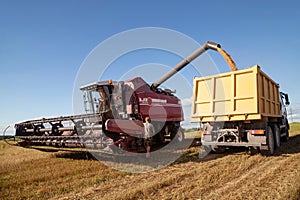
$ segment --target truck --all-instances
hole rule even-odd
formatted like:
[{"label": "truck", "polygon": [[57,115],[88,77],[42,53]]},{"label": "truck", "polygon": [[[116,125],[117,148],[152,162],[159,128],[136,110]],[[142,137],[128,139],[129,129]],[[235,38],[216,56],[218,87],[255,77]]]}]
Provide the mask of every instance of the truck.
[{"label": "truck", "polygon": [[286,108],[289,104],[288,94],[279,91],[279,84],[272,80],[267,74],[262,71],[260,66],[257,65],[243,70],[234,70],[230,72],[204,77],[195,77],[193,81],[193,101],[191,118],[193,122],[201,122],[201,142],[206,150],[220,153],[231,147],[246,147],[250,149],[250,153],[259,151],[265,155],[273,155],[276,149],[280,148],[281,142],[289,140],[289,125],[287,117],[287,110]]}]

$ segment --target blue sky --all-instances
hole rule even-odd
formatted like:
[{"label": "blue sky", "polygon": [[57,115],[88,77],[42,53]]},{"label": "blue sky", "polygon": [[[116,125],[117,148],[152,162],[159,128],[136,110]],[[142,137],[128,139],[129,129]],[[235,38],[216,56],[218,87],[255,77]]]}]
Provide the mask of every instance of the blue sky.
[{"label": "blue sky", "polygon": [[[56,116],[72,114],[72,95],[75,78],[81,64],[88,55],[97,45],[113,35],[133,28],[152,27],[161,27],[175,30],[187,35],[201,44],[208,40],[215,41],[221,44],[233,57],[239,68],[245,68],[257,64],[273,79],[280,84],[281,89],[290,95],[292,112],[294,121],[299,121],[300,107],[299,81],[300,33],[300,3],[295,1],[197,1],[102,1],[66,0],[62,1],[54,0],[34,1],[30,0],[25,1],[3,0],[0,3],[0,89],[1,93],[0,106],[0,128],[2,129],[5,125],[42,116]],[[124,65],[129,70],[136,65],[140,65],[148,61],[155,62],[154,58],[147,60],[139,56],[131,57],[134,61],[127,60]],[[162,61],[164,65],[172,66],[178,62],[179,58],[169,55],[163,58],[157,55],[157,63]],[[217,53],[208,52],[218,66],[225,65],[223,60]],[[221,72],[229,71],[226,67],[220,67]]]}]

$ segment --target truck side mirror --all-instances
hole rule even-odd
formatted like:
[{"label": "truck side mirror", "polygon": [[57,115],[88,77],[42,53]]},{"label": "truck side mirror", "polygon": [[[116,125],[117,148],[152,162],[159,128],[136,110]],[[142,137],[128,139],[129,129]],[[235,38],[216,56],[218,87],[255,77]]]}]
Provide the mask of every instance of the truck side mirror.
[{"label": "truck side mirror", "polygon": [[285,103],[286,105],[290,105],[288,94],[285,94]]}]

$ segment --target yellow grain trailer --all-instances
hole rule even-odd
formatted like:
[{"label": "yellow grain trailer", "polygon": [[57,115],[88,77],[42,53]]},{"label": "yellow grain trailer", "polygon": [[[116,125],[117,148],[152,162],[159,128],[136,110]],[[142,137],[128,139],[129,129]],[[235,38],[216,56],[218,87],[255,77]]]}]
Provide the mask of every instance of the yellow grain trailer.
[{"label": "yellow grain trailer", "polygon": [[286,107],[289,103],[287,94],[279,92],[279,85],[263,72],[258,65],[247,69],[234,71],[206,77],[194,78],[193,89],[192,121],[202,123],[202,137],[201,142],[206,148],[215,151],[223,151],[225,148],[235,146],[243,146],[248,147],[252,150],[260,150],[264,154],[270,155],[274,153],[275,149],[280,147],[280,142],[288,139],[288,132],[289,128],[287,118]]}]

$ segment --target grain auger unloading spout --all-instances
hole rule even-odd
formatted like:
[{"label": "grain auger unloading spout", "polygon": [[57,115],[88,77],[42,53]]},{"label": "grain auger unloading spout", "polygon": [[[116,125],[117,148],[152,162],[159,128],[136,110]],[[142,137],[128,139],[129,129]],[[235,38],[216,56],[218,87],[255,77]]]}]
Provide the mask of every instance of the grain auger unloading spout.
[{"label": "grain auger unloading spout", "polygon": [[184,59],[168,72],[158,80],[154,83],[151,86],[152,89],[155,89],[171,77],[176,73],[186,66],[191,62],[202,54],[209,49],[217,51],[222,55],[230,67],[230,68],[232,71],[236,71],[237,69],[235,63],[227,52],[222,49],[220,44],[214,42],[208,41],[206,43],[199,48],[194,51],[194,52]]}]

